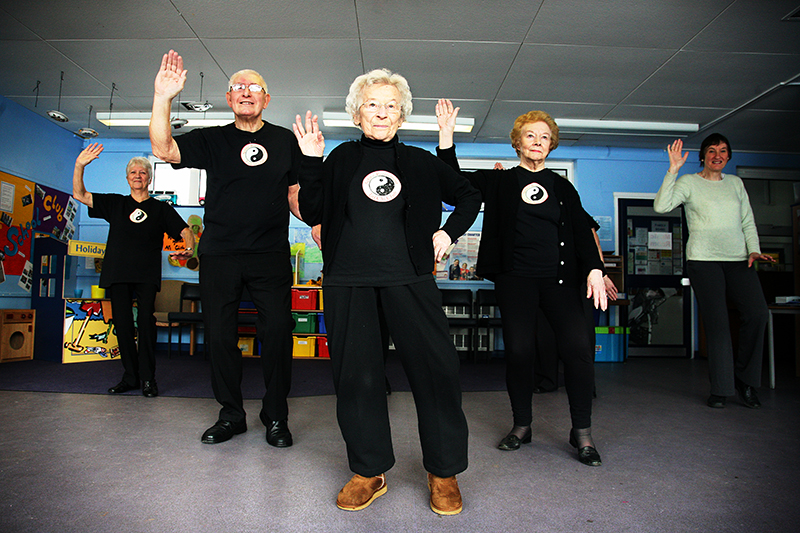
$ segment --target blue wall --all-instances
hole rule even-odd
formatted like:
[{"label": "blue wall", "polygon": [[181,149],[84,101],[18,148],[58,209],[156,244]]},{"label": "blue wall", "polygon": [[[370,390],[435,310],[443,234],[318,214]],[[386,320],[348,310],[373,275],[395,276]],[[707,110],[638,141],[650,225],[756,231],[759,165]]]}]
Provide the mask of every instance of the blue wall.
[{"label": "blue wall", "polygon": [[[86,142],[51,121],[0,96],[0,170],[66,191],[70,191],[74,159]],[[597,147],[593,148],[561,146],[551,154],[550,159],[574,161],[575,167],[575,183],[587,211],[594,216],[614,217],[613,192],[655,193],[660,185],[668,165],[667,151]],[[100,158],[87,167],[85,177],[87,189],[96,192],[117,192],[125,194],[129,191],[124,177],[124,169],[130,157],[151,155],[149,140],[118,139],[99,137],[105,148]],[[800,167],[800,156],[765,154],[751,154],[735,152],[731,165],[794,168]],[[515,158],[515,153],[509,144],[475,144],[463,143],[457,145],[458,156],[466,158]],[[76,239],[104,243],[107,236],[107,223],[88,218],[85,206],[81,205],[76,222]],[[198,273],[169,265],[164,254],[164,278],[196,280]],[[79,265],[79,288],[87,289],[98,277]],[[194,213],[203,216],[203,208],[178,208],[179,213],[185,218]],[[0,307],[26,307],[30,302],[11,303],[0,297]],[[691,153],[685,171],[695,171],[696,154]],[[435,143],[414,143],[431,151],[435,151]],[[303,223],[290,216],[290,227],[304,227]],[[613,250],[613,241],[601,242],[605,250]],[[329,140],[326,152],[330,152],[339,142]],[[479,231],[481,222],[480,216],[472,228]],[[101,135],[110,134],[104,130]]]},{"label": "blue wall", "polygon": [[[50,120],[26,109],[12,101],[0,96],[0,171],[63,191],[72,191],[72,177],[75,158],[83,146],[83,140]],[[17,297],[0,297],[0,308],[30,308],[30,298],[26,296]],[[8,276],[4,283],[16,285],[20,276]]]}]

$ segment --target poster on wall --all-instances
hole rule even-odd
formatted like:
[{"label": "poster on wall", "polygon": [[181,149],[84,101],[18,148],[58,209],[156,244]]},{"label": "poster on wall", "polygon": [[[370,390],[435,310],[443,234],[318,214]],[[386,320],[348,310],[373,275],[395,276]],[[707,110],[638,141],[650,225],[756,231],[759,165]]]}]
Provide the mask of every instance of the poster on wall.
[{"label": "poster on wall", "polygon": [[[1,262],[0,267],[0,295],[9,296],[30,295],[32,289],[31,262],[33,241],[35,234],[46,234],[64,242],[68,242],[75,232],[74,222],[77,211],[77,204],[70,194],[56,190],[4,172],[0,172],[0,258]],[[18,282],[3,283],[9,276],[19,277]]]},{"label": "poster on wall", "polygon": [[63,363],[109,360],[119,357],[118,341],[114,330],[110,304],[108,300],[67,299],[64,326],[64,340]]},{"label": "poster on wall", "polygon": [[50,235],[63,242],[68,242],[74,234],[75,230],[74,220],[77,212],[77,203],[70,194],[53,189],[49,187],[36,184],[35,188],[33,218],[33,226],[36,232]]},{"label": "poster on wall", "polygon": [[21,276],[31,257],[31,250],[33,235],[33,223],[32,225],[34,183],[0,171],[0,249],[3,255],[3,267],[6,276]]},{"label": "poster on wall", "polygon": [[436,278],[440,280],[466,281],[483,279],[475,274],[474,268],[477,261],[478,251],[480,243],[481,231],[470,231],[461,236],[456,242],[447,259],[436,264]]}]

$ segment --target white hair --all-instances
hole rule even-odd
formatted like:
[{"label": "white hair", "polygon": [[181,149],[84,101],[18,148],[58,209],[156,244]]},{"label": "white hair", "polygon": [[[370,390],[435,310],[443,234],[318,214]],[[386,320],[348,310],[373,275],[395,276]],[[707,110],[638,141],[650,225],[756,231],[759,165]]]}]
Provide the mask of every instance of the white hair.
[{"label": "white hair", "polygon": [[387,69],[376,69],[357,77],[351,85],[346,100],[346,110],[354,121],[358,115],[360,106],[363,104],[363,93],[366,88],[377,85],[390,85],[395,87],[398,91],[400,95],[401,119],[404,119],[410,115],[413,109],[411,92],[407,80],[399,74],[393,73]]},{"label": "white hair", "polygon": [[152,165],[148,158],[142,157],[133,157],[128,163],[126,167],[126,176],[130,171],[133,166],[140,166],[144,168],[147,173],[149,181],[152,177]]}]

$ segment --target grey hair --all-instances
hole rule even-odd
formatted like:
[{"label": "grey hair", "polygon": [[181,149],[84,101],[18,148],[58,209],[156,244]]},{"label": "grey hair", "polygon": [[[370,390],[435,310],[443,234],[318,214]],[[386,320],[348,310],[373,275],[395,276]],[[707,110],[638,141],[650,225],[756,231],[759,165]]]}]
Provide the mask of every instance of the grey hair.
[{"label": "grey hair", "polygon": [[390,85],[395,87],[400,93],[401,119],[407,118],[412,112],[413,107],[412,102],[412,95],[407,81],[401,74],[393,73],[387,69],[375,69],[356,78],[351,85],[346,100],[346,110],[355,122],[360,107],[363,103],[363,92],[366,88],[377,85]]},{"label": "grey hair", "polygon": [[142,157],[133,157],[128,163],[126,167],[126,175],[130,172],[131,168],[136,165],[141,166],[146,170],[149,180],[152,180],[152,165],[148,158]]},{"label": "grey hair", "polygon": [[229,79],[227,92],[229,92],[230,88],[233,84],[236,77],[240,75],[250,75],[258,78],[259,85],[261,85],[264,89],[265,94],[268,94],[268,88],[266,83],[264,79],[261,74],[254,70],[250,69],[244,69],[234,73]]}]

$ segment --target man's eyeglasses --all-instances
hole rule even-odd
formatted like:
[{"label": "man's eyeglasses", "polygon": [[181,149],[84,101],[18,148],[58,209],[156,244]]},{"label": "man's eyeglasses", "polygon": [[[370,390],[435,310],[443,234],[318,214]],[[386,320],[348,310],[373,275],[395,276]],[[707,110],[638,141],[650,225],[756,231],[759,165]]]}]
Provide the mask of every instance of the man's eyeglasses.
[{"label": "man's eyeglasses", "polygon": [[232,92],[241,92],[248,88],[250,92],[262,92],[266,93],[265,88],[258,84],[254,83],[250,84],[236,83],[230,86],[229,90]]},{"label": "man's eyeglasses", "polygon": [[372,113],[377,113],[382,107],[385,108],[386,113],[392,115],[399,115],[401,112],[401,105],[394,101],[384,104],[378,102],[373,100],[365,102],[361,105],[367,112]]}]

